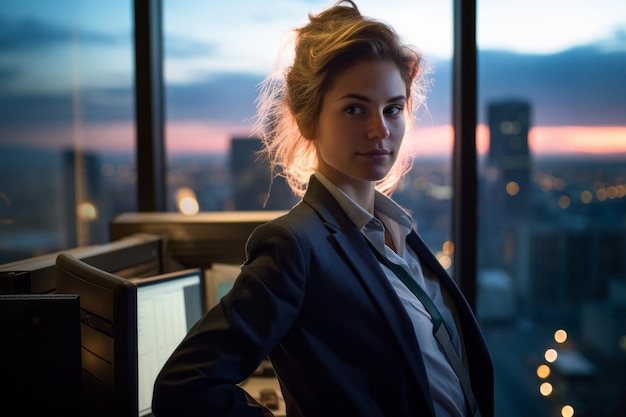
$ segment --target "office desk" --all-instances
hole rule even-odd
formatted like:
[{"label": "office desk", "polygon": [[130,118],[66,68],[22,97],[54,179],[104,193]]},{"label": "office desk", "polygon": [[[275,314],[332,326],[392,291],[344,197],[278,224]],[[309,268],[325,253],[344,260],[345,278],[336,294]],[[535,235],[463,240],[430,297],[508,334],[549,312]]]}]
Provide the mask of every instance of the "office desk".
[{"label": "office desk", "polygon": [[260,401],[260,392],[264,389],[272,389],[277,393],[279,410],[271,410],[275,417],[285,417],[286,413],[285,402],[282,395],[278,381],[276,377],[254,376],[249,378],[241,384],[241,387],[246,390],[247,393],[258,401]]}]

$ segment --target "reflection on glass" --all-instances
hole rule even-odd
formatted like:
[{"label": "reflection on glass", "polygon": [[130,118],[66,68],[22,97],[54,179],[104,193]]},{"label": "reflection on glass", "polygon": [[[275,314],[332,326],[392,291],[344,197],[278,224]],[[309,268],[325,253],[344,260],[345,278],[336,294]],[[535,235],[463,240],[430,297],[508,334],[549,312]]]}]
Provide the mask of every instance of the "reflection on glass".
[{"label": "reflection on glass", "polygon": [[132,59],[131,1],[114,2],[102,1],[61,0],[54,3],[54,8],[48,1],[5,1],[0,4],[0,177],[0,264],[82,245],[108,242],[108,221],[114,214],[135,209],[134,126]]},{"label": "reflection on glass", "polygon": [[[626,300],[626,198],[623,190],[626,185],[626,95],[626,78],[626,11],[620,1],[604,0],[576,3],[557,0],[549,2],[482,0],[478,2],[479,81],[479,216],[477,312],[493,354],[496,374],[496,415],[544,417],[571,414],[575,408],[578,415],[621,415],[626,397],[626,357],[618,342],[626,332],[623,310]],[[532,375],[546,379],[538,396]],[[554,362],[548,375],[543,361]]]}]

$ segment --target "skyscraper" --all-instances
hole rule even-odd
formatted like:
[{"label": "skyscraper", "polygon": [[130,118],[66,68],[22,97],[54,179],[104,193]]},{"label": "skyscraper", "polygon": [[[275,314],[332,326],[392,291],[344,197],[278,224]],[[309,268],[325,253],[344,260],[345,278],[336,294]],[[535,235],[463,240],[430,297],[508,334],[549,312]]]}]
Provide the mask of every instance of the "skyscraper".
[{"label": "skyscraper", "polygon": [[494,183],[496,198],[502,202],[502,207],[508,218],[514,216],[523,220],[528,214],[531,192],[531,158],[528,141],[528,135],[530,127],[530,106],[528,102],[517,100],[507,100],[488,103],[488,121],[490,137],[487,166]]},{"label": "skyscraper", "polygon": [[487,159],[480,181],[481,203],[479,210],[479,231],[484,236],[480,240],[482,245],[479,250],[479,261],[482,267],[494,267],[519,272],[519,254],[524,252],[524,235],[529,220],[531,204],[531,158],[528,141],[528,135],[530,128],[530,104],[521,100],[511,99],[490,102],[487,109],[490,139]]},{"label": "skyscraper", "polygon": [[269,161],[265,158],[259,156],[258,152],[262,150],[262,143],[260,138],[233,138],[231,142],[230,159],[230,171],[232,176],[233,196],[233,210],[287,210],[297,202],[297,198],[293,194],[282,177],[272,178]]}]

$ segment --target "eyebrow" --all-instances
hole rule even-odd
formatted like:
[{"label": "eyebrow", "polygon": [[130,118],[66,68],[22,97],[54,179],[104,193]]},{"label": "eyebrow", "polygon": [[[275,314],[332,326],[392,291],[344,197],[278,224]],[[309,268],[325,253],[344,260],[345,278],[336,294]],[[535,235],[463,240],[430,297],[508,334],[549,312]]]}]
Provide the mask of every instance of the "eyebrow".
[{"label": "eyebrow", "polygon": [[[349,93],[339,98],[339,100],[350,99],[355,99],[367,102],[371,101],[368,97],[353,93]],[[402,100],[406,100],[406,98],[404,95],[400,95],[395,97],[390,98],[387,102],[393,102]]]}]

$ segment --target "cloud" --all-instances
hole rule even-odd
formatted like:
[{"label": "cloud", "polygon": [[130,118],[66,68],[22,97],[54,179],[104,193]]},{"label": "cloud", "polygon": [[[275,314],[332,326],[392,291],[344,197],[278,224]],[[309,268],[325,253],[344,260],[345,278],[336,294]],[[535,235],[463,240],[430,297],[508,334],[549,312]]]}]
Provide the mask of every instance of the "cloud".
[{"label": "cloud", "polygon": [[83,43],[96,44],[117,44],[121,42],[128,42],[129,37],[127,33],[119,35],[82,30],[73,30],[65,26],[58,26],[42,20],[32,19],[23,19],[18,21],[0,18],[0,27],[3,28],[0,32],[0,50],[5,51],[20,51],[26,48],[30,50],[37,49],[45,49],[54,46],[62,46],[70,44],[73,40],[79,40]]},{"label": "cloud", "polygon": [[198,41],[178,36],[168,35],[165,40],[164,43],[166,51],[165,55],[171,59],[179,59],[192,58],[205,57],[216,52],[217,48],[217,45],[210,43]]},{"label": "cloud", "polygon": [[483,109],[489,101],[509,96],[527,99],[533,106],[533,120],[535,125],[623,125],[626,112],[626,78],[624,74],[626,70],[626,51],[606,52],[601,46],[593,45],[571,49],[557,54],[547,55],[519,55],[506,52],[490,51],[479,54],[479,99]]},{"label": "cloud", "polygon": [[[479,55],[479,121],[484,123],[486,107],[489,101],[513,98],[528,100],[532,104],[533,126],[624,126],[626,111],[626,47],[626,33],[619,31],[613,39],[594,44],[570,49],[557,54],[543,55],[518,54],[505,51],[481,51]],[[255,113],[254,103],[262,77],[251,73],[235,72],[206,74],[197,81],[186,83],[170,83],[166,90],[166,110],[168,121],[241,123],[253,118]],[[18,95],[0,94],[0,124],[39,123],[72,123],[73,96],[68,94],[22,94]],[[84,121],[110,122],[132,121],[134,117],[134,102],[132,86],[124,88],[82,90],[79,97]],[[422,126],[440,126],[450,124],[451,100],[451,66],[449,61],[434,61],[434,83],[428,98],[429,114],[420,115]],[[191,43],[180,47],[180,54],[192,53],[195,49]],[[0,69],[0,79],[11,76],[12,72]],[[210,51],[210,45],[197,45]]]},{"label": "cloud", "polygon": [[257,85],[262,81],[263,77],[254,74],[242,73],[218,73],[207,77],[202,81],[189,84],[172,85],[167,88],[166,94],[169,105],[167,111],[169,117],[178,120],[210,120],[234,122],[240,122],[252,118],[256,112],[254,102],[258,93]]},{"label": "cloud", "polygon": [[[78,117],[82,123],[92,123],[130,121],[134,119],[134,97],[130,89],[116,89],[98,90],[94,89],[81,91],[79,95],[74,95],[70,92],[49,94],[0,94],[0,127],[12,127],[38,125],[54,125],[73,124]],[[76,103],[80,109],[79,113],[75,112]]]},{"label": "cloud", "polygon": [[[512,98],[526,100],[532,105],[533,124],[545,126],[568,125],[587,125],[591,126],[608,125],[616,126],[625,125],[626,105],[626,38],[623,32],[617,32],[614,38],[593,44],[569,49],[556,54],[542,55],[523,54],[506,51],[488,50],[478,51],[478,108],[479,122],[485,123],[487,106],[490,101]],[[433,86],[428,98],[428,106],[434,118],[433,124],[446,123],[445,117],[449,117],[451,102],[451,66],[449,61],[434,61]]]}]

